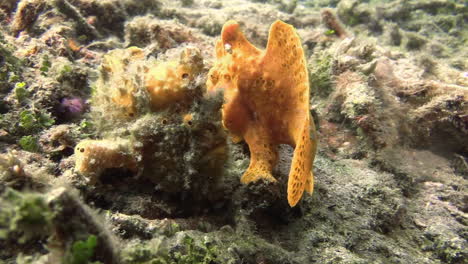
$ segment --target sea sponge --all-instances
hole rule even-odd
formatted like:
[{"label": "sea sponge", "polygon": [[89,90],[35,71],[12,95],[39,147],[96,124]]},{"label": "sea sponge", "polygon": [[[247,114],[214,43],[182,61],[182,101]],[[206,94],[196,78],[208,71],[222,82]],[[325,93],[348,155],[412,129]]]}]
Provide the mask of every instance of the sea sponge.
[{"label": "sea sponge", "polygon": [[250,166],[241,178],[241,182],[245,184],[256,181],[263,178],[269,181],[276,181],[272,175],[272,171],[278,160],[277,144],[288,144],[295,147],[288,183],[288,204],[295,207],[305,190],[311,193],[313,189],[313,183],[312,164],[315,157],[316,148],[315,125],[310,115],[309,102],[309,85],[308,74],[303,50],[299,37],[292,26],[278,20],[271,26],[266,50],[262,51],[253,46],[240,31],[239,26],[236,21],[228,21],[224,26],[221,34],[221,38],[216,45],[216,55],[217,61],[209,73],[207,84],[208,94],[220,89],[224,90],[225,103],[222,110],[224,126],[235,136],[244,138],[249,146],[251,154]]},{"label": "sea sponge", "polygon": [[97,112],[106,120],[132,120],[145,113],[159,111],[174,105],[188,102],[193,97],[189,96],[198,84],[198,77],[203,68],[203,60],[198,49],[191,47],[184,48],[178,60],[159,61],[152,59],[145,59],[145,52],[141,49],[134,47],[114,50],[105,55],[101,68],[100,77],[94,84],[95,90],[92,98],[93,112]]},{"label": "sea sponge", "polygon": [[150,96],[150,103],[152,111],[157,111],[167,107],[175,102],[182,102],[187,99],[191,88],[194,87],[190,85],[200,73],[203,68],[203,62],[200,51],[195,48],[186,48],[181,54],[178,61],[171,61],[163,62],[150,69],[146,75],[146,88]]},{"label": "sea sponge", "polygon": [[130,140],[122,139],[115,139],[91,140],[90,139],[84,140],[77,144],[75,148],[75,169],[80,173],[90,177],[90,182],[95,183],[98,179],[98,178],[104,170],[114,168],[122,168],[127,169],[135,173],[137,173],[139,169],[138,165],[141,159],[141,158],[136,149]]},{"label": "sea sponge", "polygon": [[[165,192],[172,193],[195,189],[199,192],[212,195],[208,188],[216,183],[213,179],[209,185],[196,180],[202,175],[215,179],[221,174],[225,157],[225,134],[222,128],[218,111],[222,101],[222,97],[208,98],[203,97],[204,79],[200,76],[204,68],[202,56],[198,49],[185,46],[177,59],[162,61],[145,57],[145,52],[138,48],[119,49],[110,52],[105,57],[92,99],[91,115],[94,119],[93,124],[97,123],[99,135],[103,140],[84,140],[75,148],[76,171],[90,176],[94,183],[101,176],[106,168],[125,168],[152,182]],[[164,55],[170,57],[169,53]]]},{"label": "sea sponge", "polygon": [[144,51],[135,47],[122,50],[118,49],[110,52],[104,56],[100,71],[100,77],[94,85],[95,89],[93,95],[92,102],[94,110],[98,110],[103,115],[108,116],[114,116],[121,119],[133,118],[137,112],[137,97],[135,95],[142,86],[142,84],[138,77],[131,74],[133,72],[137,72],[140,67],[144,57]]},{"label": "sea sponge", "polygon": [[193,114],[189,113],[190,114],[186,114],[183,116],[183,120],[184,124],[188,127],[191,127],[193,124]]}]

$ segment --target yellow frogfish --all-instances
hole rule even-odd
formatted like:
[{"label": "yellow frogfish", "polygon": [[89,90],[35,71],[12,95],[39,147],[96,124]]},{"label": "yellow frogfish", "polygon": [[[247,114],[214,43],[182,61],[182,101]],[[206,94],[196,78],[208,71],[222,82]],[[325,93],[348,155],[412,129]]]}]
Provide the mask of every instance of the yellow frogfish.
[{"label": "yellow frogfish", "polygon": [[237,22],[230,20],[223,26],[221,37],[216,44],[216,60],[208,75],[207,86],[208,93],[212,93],[220,89],[224,91],[224,104],[222,108],[222,114],[223,124],[233,137],[245,140],[249,147],[251,155],[250,165],[241,178],[241,183],[246,184],[262,179],[275,182],[272,171],[278,160],[278,154],[277,145],[282,144],[288,144],[295,148],[288,180],[287,195],[288,202],[291,207],[296,206],[305,191],[313,193],[313,176],[312,169],[316,151],[317,142],[314,122],[310,114],[309,101],[309,81],[305,58],[300,39],[293,26],[287,24],[281,21],[274,22],[270,29],[266,50],[258,49],[249,42],[241,31]]}]

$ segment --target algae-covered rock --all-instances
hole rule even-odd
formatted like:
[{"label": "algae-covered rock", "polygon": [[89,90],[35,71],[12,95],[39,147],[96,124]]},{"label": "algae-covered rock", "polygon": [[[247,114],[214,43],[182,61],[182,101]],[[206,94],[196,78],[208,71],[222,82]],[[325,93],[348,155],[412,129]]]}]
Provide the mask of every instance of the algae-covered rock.
[{"label": "algae-covered rock", "polygon": [[[14,49],[12,45],[5,40],[3,33],[4,32],[0,32],[0,54],[1,58],[0,65],[0,94],[6,94],[12,87],[12,85],[20,80],[22,63],[20,59],[16,57],[13,53]],[[4,109],[4,104],[2,104]]]},{"label": "algae-covered rock", "polygon": [[[226,154],[225,137],[218,118],[220,102],[218,97],[204,98],[201,90],[203,63],[200,51],[191,47],[184,48],[177,59],[162,61],[145,58],[144,50],[134,47],[128,49],[111,51],[104,58],[100,76],[95,85],[92,101],[91,114],[94,118],[94,123],[103,125],[99,128],[103,139],[81,141],[75,149],[76,171],[89,177],[92,183],[106,182],[101,175],[115,174],[115,170],[133,175],[137,180],[140,176],[153,183],[156,189],[166,193],[199,193],[197,200],[218,200],[224,193],[211,193],[209,188],[217,188]],[[206,177],[206,182],[198,182],[198,177]],[[116,124],[125,124],[124,128],[116,127]]]},{"label": "algae-covered rock", "polygon": [[345,23],[351,25],[356,25],[360,23],[366,23],[370,18],[371,13],[370,12],[368,6],[361,2],[357,0],[345,0],[340,2],[337,7],[338,11],[337,13],[340,19]]},{"label": "algae-covered rock", "polygon": [[11,189],[7,189],[2,194],[1,201],[3,206],[0,212],[2,221],[0,232],[0,239],[5,239],[11,237],[11,234],[16,234],[20,236],[19,243],[25,243],[32,239],[36,239],[48,233],[51,226],[52,213],[47,206],[45,199],[43,196],[35,194],[29,194],[25,195]]},{"label": "algae-covered rock", "polygon": [[154,16],[150,15],[145,16],[136,17],[125,25],[125,41],[127,46],[131,46],[144,47],[148,45],[157,45],[158,52],[163,52],[171,48],[174,48],[183,43],[190,42],[195,42],[197,39],[189,28],[181,24],[173,22],[156,20]]},{"label": "algae-covered rock", "polygon": [[[298,263],[465,263],[468,257],[466,204],[468,136],[467,7],[460,1],[425,0],[267,1],[236,0],[232,1],[106,0],[2,0],[0,4],[0,263]],[[231,143],[221,123],[222,93],[205,95],[207,72],[214,62],[216,41],[220,38],[222,25],[229,19],[237,20],[255,46],[266,46],[270,24],[279,19],[295,27],[304,47],[311,90],[310,111],[317,123],[318,151],[314,165],[315,191],[291,209],[284,198],[293,148],[280,145],[278,163],[271,173],[278,181],[274,184],[262,181],[246,186],[239,181],[251,161],[246,142]],[[261,71],[261,66],[248,70]]]},{"label": "algae-covered rock", "polygon": [[16,12],[14,19],[13,17],[12,29],[15,34],[19,34],[22,31],[30,28],[40,14],[44,9],[47,3],[43,1],[28,0],[26,1],[22,1],[18,4]]}]

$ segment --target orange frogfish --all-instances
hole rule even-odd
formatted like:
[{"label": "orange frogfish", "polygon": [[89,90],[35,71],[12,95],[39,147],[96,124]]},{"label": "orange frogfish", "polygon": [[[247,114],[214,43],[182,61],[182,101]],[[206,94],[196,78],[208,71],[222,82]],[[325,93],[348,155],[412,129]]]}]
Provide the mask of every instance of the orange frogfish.
[{"label": "orange frogfish", "polygon": [[275,182],[272,172],[278,160],[277,144],[289,144],[295,148],[288,180],[287,195],[288,202],[291,207],[295,206],[302,197],[304,190],[311,194],[313,190],[313,177],[312,168],[317,146],[315,127],[309,108],[309,82],[305,58],[300,39],[295,31],[294,27],[281,21],[274,22],[270,29],[266,50],[261,50],[252,45],[242,33],[237,22],[229,21],[223,26],[221,37],[216,44],[216,61],[209,73],[207,83],[207,93],[212,93],[221,88],[224,92],[224,104],[222,108],[222,114],[223,124],[234,138],[243,139],[247,142],[251,155],[250,165],[241,178],[241,183],[246,184],[262,179]]}]

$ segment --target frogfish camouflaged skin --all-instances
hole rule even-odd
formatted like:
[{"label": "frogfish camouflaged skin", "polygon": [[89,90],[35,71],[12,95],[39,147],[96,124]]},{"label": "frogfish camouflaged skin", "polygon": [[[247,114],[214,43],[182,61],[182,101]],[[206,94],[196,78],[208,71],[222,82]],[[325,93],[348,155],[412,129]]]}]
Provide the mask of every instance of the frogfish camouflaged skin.
[{"label": "frogfish camouflaged skin", "polygon": [[261,50],[252,45],[245,37],[239,28],[239,24],[234,21],[228,21],[223,27],[221,37],[216,44],[216,61],[208,76],[207,85],[208,93],[212,93],[219,89],[223,89],[225,102],[222,109],[223,124],[235,138],[243,138],[248,144],[251,155],[250,165],[240,180],[244,184],[256,181],[262,178],[271,181],[277,181],[272,175],[272,171],[278,160],[277,144],[289,144],[295,148],[288,180],[287,194],[288,202],[291,207],[295,206],[301,198],[305,189],[310,194],[313,190],[313,178],[312,167],[315,156],[316,146],[315,126],[309,110],[309,82],[305,59],[300,39],[292,26],[278,20],[271,26],[266,50]]}]

